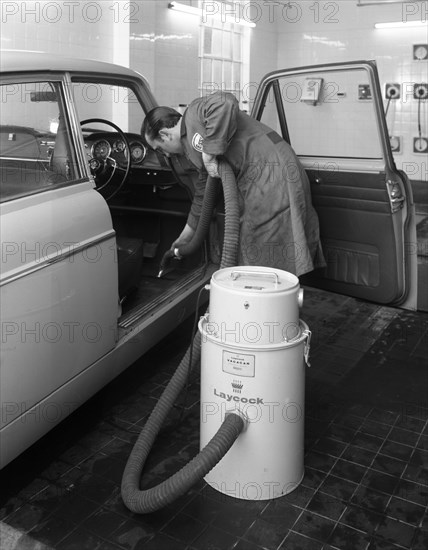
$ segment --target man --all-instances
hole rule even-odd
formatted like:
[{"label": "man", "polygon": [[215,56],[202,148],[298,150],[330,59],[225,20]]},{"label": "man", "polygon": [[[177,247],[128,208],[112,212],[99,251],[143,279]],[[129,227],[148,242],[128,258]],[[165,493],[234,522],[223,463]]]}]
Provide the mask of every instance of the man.
[{"label": "man", "polygon": [[218,156],[223,157],[230,165],[235,175],[239,192],[241,218],[240,223],[240,236],[239,265],[257,265],[279,268],[299,276],[325,264],[320,244],[318,219],[311,202],[309,180],[292,148],[273,130],[239,110],[238,102],[231,93],[216,92],[211,95],[195,99],[182,115],[170,107],[157,107],[148,113],[142,127],[142,134],[150,147],[168,156],[175,154],[186,156],[199,172],[193,201],[186,225],[174,245],[184,244],[192,238],[200,215],[207,176],[218,177]]}]

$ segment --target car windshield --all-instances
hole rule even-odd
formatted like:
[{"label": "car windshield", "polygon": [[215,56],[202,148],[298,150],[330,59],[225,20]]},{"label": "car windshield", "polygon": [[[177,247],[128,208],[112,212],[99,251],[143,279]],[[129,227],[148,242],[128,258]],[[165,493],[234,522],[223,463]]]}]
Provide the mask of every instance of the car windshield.
[{"label": "car windshield", "polygon": [[[88,119],[99,118],[104,119],[115,124],[124,132],[140,133],[141,125],[145,115],[142,106],[139,102],[135,93],[129,86],[99,82],[93,82],[73,81],[72,89],[75,103],[80,121]],[[91,129],[101,129],[100,125],[96,123],[91,123]]]}]

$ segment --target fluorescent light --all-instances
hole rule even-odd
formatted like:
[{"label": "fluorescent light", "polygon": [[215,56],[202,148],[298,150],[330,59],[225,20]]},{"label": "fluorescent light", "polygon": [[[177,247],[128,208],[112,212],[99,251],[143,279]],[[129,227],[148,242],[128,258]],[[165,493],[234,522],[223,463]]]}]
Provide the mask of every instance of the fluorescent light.
[{"label": "fluorescent light", "polygon": [[427,26],[427,22],[417,21],[401,21],[397,22],[375,23],[374,27],[378,29],[395,28],[401,28],[422,27]]},{"label": "fluorescent light", "polygon": [[[202,22],[205,23],[207,18],[211,17],[217,20],[224,22],[232,23],[252,28],[257,27],[255,23],[242,18],[237,19],[231,15],[224,12],[224,5],[220,2],[216,3],[216,12],[208,12],[202,9],[184,4],[174,1],[170,1],[167,8],[177,11],[197,16],[202,18]],[[220,10],[217,8],[220,7]]]},{"label": "fluorescent light", "polygon": [[174,1],[173,1],[168,4],[168,8],[173,10],[194,15],[201,17],[202,15],[202,10],[199,8],[191,6]]}]

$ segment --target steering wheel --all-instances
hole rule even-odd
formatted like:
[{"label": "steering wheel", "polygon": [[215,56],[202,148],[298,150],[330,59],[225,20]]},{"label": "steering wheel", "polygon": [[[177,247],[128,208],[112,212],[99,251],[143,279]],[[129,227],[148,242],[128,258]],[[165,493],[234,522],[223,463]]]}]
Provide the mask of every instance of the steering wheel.
[{"label": "steering wheel", "polygon": [[[95,182],[96,190],[100,192],[106,200],[110,199],[120,191],[128,177],[131,166],[131,153],[128,141],[122,130],[115,124],[107,120],[100,118],[92,118],[81,121],[79,125],[83,126],[92,123],[102,123],[114,128],[119,135],[125,145],[123,153],[126,159],[126,167],[124,168],[119,165],[115,159],[109,156],[103,159],[92,157],[89,161],[90,170]],[[117,171],[121,171],[124,173],[119,176],[117,184],[111,189],[110,181],[112,182]]]}]

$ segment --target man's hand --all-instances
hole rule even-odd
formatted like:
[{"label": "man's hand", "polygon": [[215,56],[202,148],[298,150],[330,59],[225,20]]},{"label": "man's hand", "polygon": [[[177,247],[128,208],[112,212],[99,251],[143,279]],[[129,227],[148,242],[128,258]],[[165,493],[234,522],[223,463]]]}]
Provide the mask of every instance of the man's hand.
[{"label": "man's hand", "polygon": [[218,162],[216,156],[211,154],[206,153],[202,152],[202,158],[206,169],[210,177],[219,178],[220,176],[218,166]]}]

